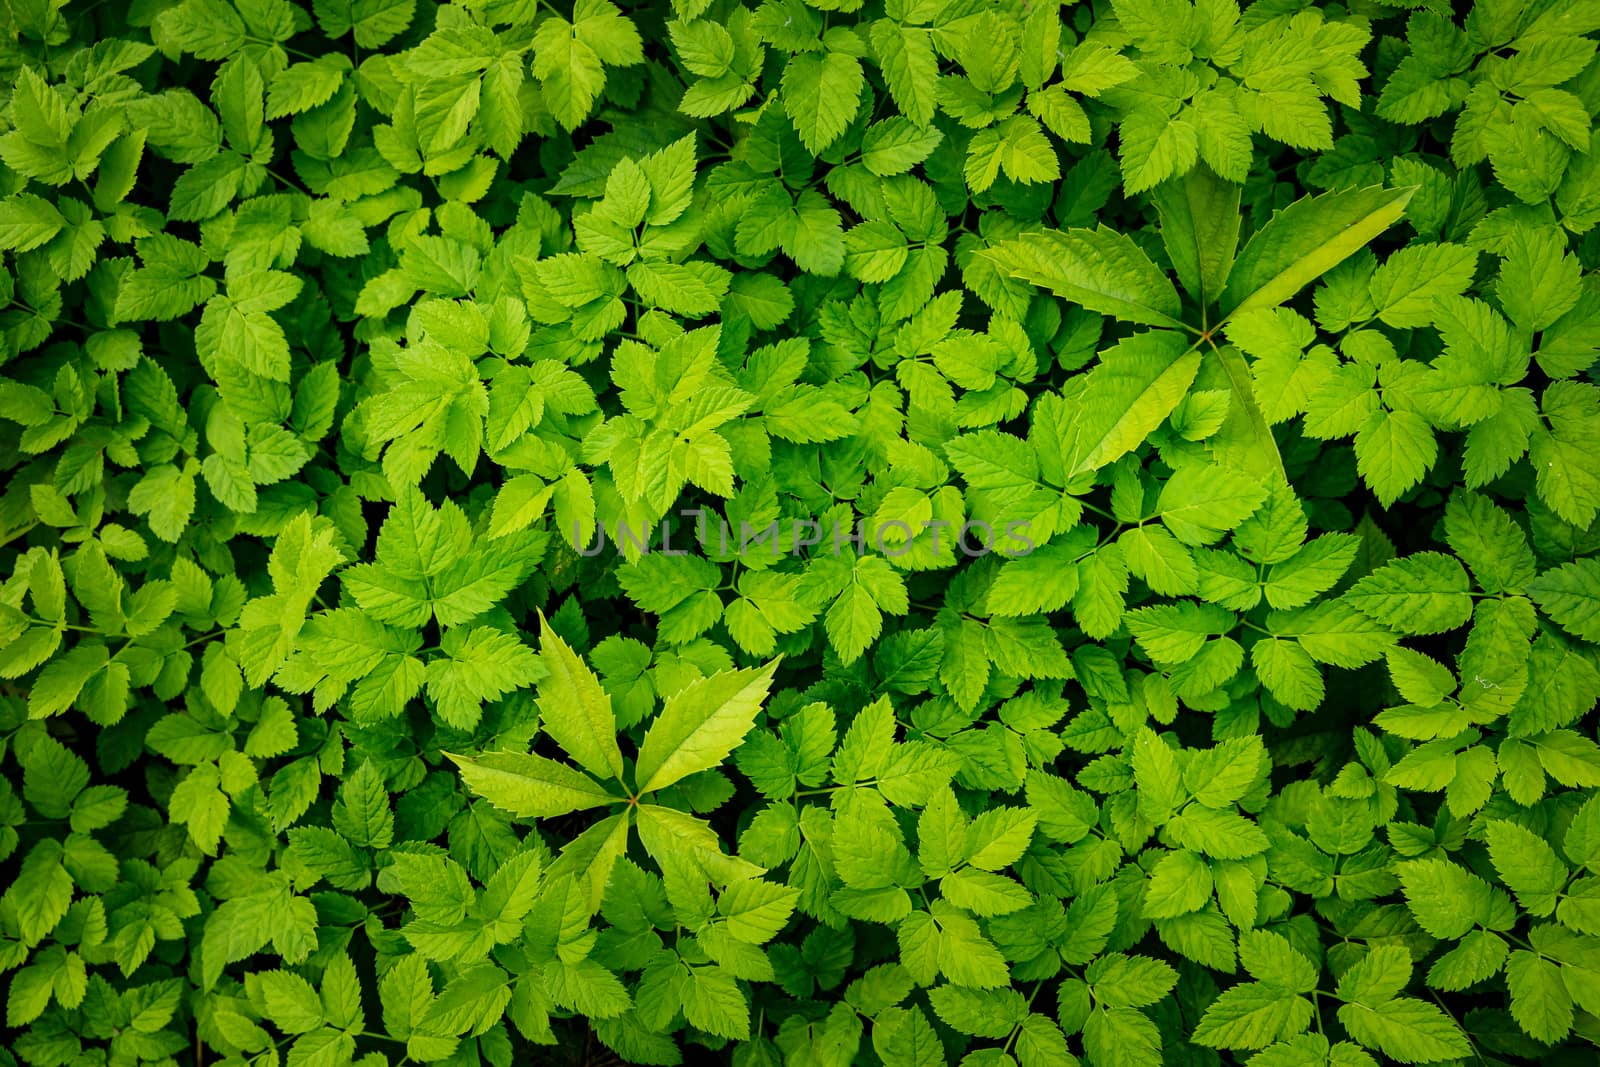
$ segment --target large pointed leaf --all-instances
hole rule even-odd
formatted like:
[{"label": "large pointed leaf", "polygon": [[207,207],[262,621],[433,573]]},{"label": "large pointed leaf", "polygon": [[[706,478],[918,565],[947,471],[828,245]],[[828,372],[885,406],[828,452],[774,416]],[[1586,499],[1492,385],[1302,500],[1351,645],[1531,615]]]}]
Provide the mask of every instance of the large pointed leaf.
[{"label": "large pointed leaf", "polygon": [[722,672],[692,683],[668,698],[660,716],[652,723],[641,746],[636,771],[641,793],[660,789],[691,774],[717,766],[740,744],[759,712],[778,664],[776,660],[762,668]]},{"label": "large pointed leaf", "polygon": [[622,758],[616,738],[617,728],[610,697],[593,673],[551,627],[541,614],[541,657],[550,674],[539,687],[539,703],[543,730],[582,766],[597,776],[621,778],[623,770]]},{"label": "large pointed leaf", "polygon": [[1164,183],[1152,193],[1160,216],[1162,239],[1184,289],[1203,307],[1214,303],[1221,294],[1238,247],[1241,186],[1218,177],[1202,163],[1184,177]]},{"label": "large pointed leaf", "polygon": [[1134,449],[1169,416],[1193,382],[1202,358],[1183,336],[1173,331],[1149,331],[1127,339],[1102,354],[1101,361],[1090,373],[1071,382],[1077,389],[1062,389],[1065,403],[1042,406],[1056,425],[1049,427],[1056,438],[1066,482],[1103,468]]},{"label": "large pointed leaf", "polygon": [[591,916],[600,909],[605,890],[617,860],[625,853],[629,835],[629,808],[590,827],[562,848],[560,854],[548,871],[551,878],[570,876],[587,896]]},{"label": "large pointed leaf", "polygon": [[1208,440],[1214,453],[1223,464],[1241,470],[1262,480],[1275,481],[1286,480],[1282,457],[1275,438],[1257,402],[1248,365],[1238,350],[1229,344],[1214,353],[1227,377],[1233,395],[1229,412],[1222,427]]},{"label": "large pointed leaf", "polygon": [[999,244],[984,253],[1002,273],[1018,278],[1092,310],[1134,323],[1181,328],[1179,295],[1166,274],[1127,236],[1102,227],[1094,230],[1081,229],[1033,231]]},{"label": "large pointed leaf", "polygon": [[642,803],[635,808],[639,839],[645,850],[663,869],[667,881],[690,874],[698,880],[707,877],[720,884],[756,877],[765,873],[765,869],[741,857],[723,853],[721,840],[711,824],[686,812],[656,804]]},{"label": "large pointed leaf", "polygon": [[1255,309],[1275,307],[1363,247],[1400,218],[1416,188],[1390,189],[1370,187],[1340,191],[1302,199],[1277,212],[1248,242],[1231,269],[1220,303],[1224,319]]},{"label": "large pointed leaf", "polygon": [[533,754],[504,752],[485,754],[476,758],[446,754],[457,764],[468,787],[496,807],[522,818],[547,818],[621,801],[583,773],[564,764]]}]

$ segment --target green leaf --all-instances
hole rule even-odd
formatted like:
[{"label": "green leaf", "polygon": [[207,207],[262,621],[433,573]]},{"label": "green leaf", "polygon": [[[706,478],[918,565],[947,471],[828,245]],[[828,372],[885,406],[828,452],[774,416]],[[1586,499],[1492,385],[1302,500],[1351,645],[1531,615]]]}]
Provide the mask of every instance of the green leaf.
[{"label": "green leaf", "polygon": [[1563,235],[1549,227],[1515,229],[1509,235],[1495,290],[1508,317],[1524,330],[1541,331],[1555,323],[1578,302],[1580,295],[1580,267],[1576,258],[1566,251],[1566,241]]},{"label": "green leaf", "polygon": [[15,252],[28,252],[49,241],[66,226],[66,220],[51,203],[33,194],[20,193],[0,202],[0,248]]},{"label": "green leaf", "polygon": [[1590,642],[1600,642],[1600,562],[1591,557],[1575,561],[1547,571],[1527,583],[1528,592],[1543,611],[1575,636]]},{"label": "green leaf", "polygon": [[1123,1008],[1097,1008],[1090,1015],[1083,1028],[1085,1049],[1092,1062],[1110,1067],[1153,1067],[1161,1062],[1161,1037],[1155,1023],[1139,1010]]},{"label": "green leaf", "polygon": [[1471,615],[1470,582],[1466,572],[1454,558],[1437,552],[1420,552],[1391,562],[1361,580],[1347,593],[1347,600],[1366,616],[1406,633],[1427,634],[1442,632],[1464,624]]},{"label": "green leaf", "polygon": [[979,132],[970,143],[966,171],[968,183],[976,192],[988,189],[1000,173],[1018,184],[1035,184],[1052,181],[1060,176],[1059,164],[1054,150],[1039,123],[1029,116],[1010,116],[997,126]]},{"label": "green leaf", "polygon": [[1092,230],[1082,229],[1033,231],[991,247],[983,256],[1005,275],[1022,280],[1095,311],[1140,324],[1178,328],[1179,298],[1170,281],[1139,247],[1123,235],[1103,227]]},{"label": "green leaf", "polygon": [[1122,173],[1125,187],[1131,192],[1143,192],[1174,176],[1182,175],[1194,168],[1199,152],[1199,133],[1186,116],[1170,116],[1161,107],[1140,107],[1131,111],[1120,127]]},{"label": "green leaf", "polygon": [[669,697],[659,717],[650,726],[640,747],[635,773],[641,793],[660,789],[687,776],[716,766],[741,744],[760,712],[779,661],[775,660],[763,668],[722,672],[689,684]]},{"label": "green leaf", "polygon": [[1338,1017],[1356,1040],[1398,1062],[1408,1064],[1440,1062],[1470,1055],[1472,1046],[1459,1026],[1436,1006],[1417,999],[1402,997],[1371,1007],[1361,1004],[1346,1004],[1339,1009]]},{"label": "green leaf", "polygon": [[1292,1036],[1306,1026],[1312,1014],[1311,1002],[1289,989],[1263,982],[1249,982],[1228,989],[1209,1005],[1194,1032],[1193,1041],[1207,1047],[1252,1049],[1263,1048],[1286,1036]]},{"label": "green leaf", "polygon": [[1238,248],[1241,186],[1217,177],[1204,163],[1181,178],[1159,185],[1152,195],[1161,217],[1161,238],[1181,282],[1189,296],[1204,307],[1214,304],[1223,290]]},{"label": "green leaf", "polygon": [[973,866],[985,871],[998,871],[1016,862],[1027,848],[1038,818],[1033,812],[1023,809],[998,807],[985,811],[972,821],[967,833],[967,839],[963,852],[964,859]]},{"label": "green leaf", "polygon": [[1151,919],[1171,918],[1200,910],[1210,901],[1212,892],[1211,874],[1204,861],[1194,854],[1186,851],[1167,853],[1155,866],[1145,893],[1144,914]]},{"label": "green leaf", "polygon": [[1156,510],[1162,521],[1179,540],[1190,545],[1212,544],[1253,514],[1267,497],[1268,487],[1249,475],[1214,464],[1195,464],[1177,469],[1164,485],[1156,502]]},{"label": "green leaf", "polygon": [[1274,307],[1285,302],[1307,284],[1331,270],[1401,218],[1414,190],[1371,188],[1345,190],[1301,199],[1279,212],[1251,237],[1231,268],[1219,304],[1224,321],[1255,310]]},{"label": "green leaf", "polygon": [[405,30],[412,21],[415,5],[414,0],[315,0],[314,8],[318,22],[326,34],[336,38],[353,31],[356,44],[363,48],[377,48]]},{"label": "green leaf", "polygon": [[463,780],[471,790],[502,810],[521,818],[551,818],[571,812],[619,802],[622,798],[609,793],[593,780],[581,772],[538,755],[502,752],[488,753],[476,758],[447,754],[460,769]]},{"label": "green leaf", "polygon": [[297,975],[282,970],[265,972],[254,976],[258,980],[261,999],[270,1018],[280,1029],[289,1034],[307,1033],[322,1025],[324,1017],[322,1001],[309,982]]},{"label": "green leaf", "polygon": [[1424,419],[1411,411],[1379,411],[1372,412],[1358,432],[1356,442],[1357,467],[1363,479],[1386,506],[1392,505],[1405,493],[1419,483],[1436,460],[1438,450],[1432,429]]},{"label": "green leaf", "polygon": [[1520,905],[1536,916],[1550,915],[1569,875],[1566,866],[1542,837],[1513,822],[1499,818],[1489,822],[1485,829],[1491,862],[1504,883],[1512,892]]},{"label": "green leaf", "polygon": [[611,698],[590,669],[562,639],[541,615],[541,660],[548,672],[539,689],[542,728],[583,767],[596,776],[622,779],[623,763],[617,740],[617,722],[612,709]]},{"label": "green leaf", "polygon": [[930,991],[929,1000],[940,1020],[960,1033],[996,1039],[1006,1037],[1026,1014],[1026,1005],[1020,995],[1009,989],[1001,991],[986,991],[943,985]]},{"label": "green leaf", "polygon": [[1573,1025],[1573,1002],[1558,965],[1534,952],[1519,949],[1511,953],[1506,965],[1506,980],[1510,992],[1512,1015],[1525,1032],[1540,1042],[1553,1044],[1565,1038]]},{"label": "green leaf", "polygon": [[872,124],[863,135],[862,148],[862,163],[876,175],[887,177],[905,173],[924,160],[944,140],[941,132],[933,128],[921,128],[905,118],[892,117]]},{"label": "green leaf", "polygon": [[1253,931],[1240,937],[1240,960],[1250,975],[1264,982],[1301,993],[1311,993],[1317,986],[1317,968],[1285,936],[1267,931]]},{"label": "green leaf", "polygon": [[1135,448],[1164,421],[1186,393],[1200,367],[1200,353],[1189,349],[1180,333],[1153,330],[1128,339],[1102,354],[1100,364],[1083,379],[1070,417],[1066,406],[1049,409],[1052,417],[1049,431],[1055,435],[1050,461],[1055,464],[1059,455],[1059,477],[1067,482],[1108,465]]},{"label": "green leaf", "polygon": [[1507,512],[1499,508],[1483,495],[1463,492],[1452,496],[1445,513],[1446,537],[1451,547],[1467,563],[1479,587],[1490,593],[1514,592],[1524,588],[1535,578],[1535,563],[1524,534]]},{"label": "green leaf", "polygon": [[577,33],[574,25],[556,16],[540,22],[534,39],[535,53],[532,69],[541,84],[546,102],[563,128],[574,129],[588,116],[606,81],[602,59],[592,46]]},{"label": "green leaf", "polygon": [[1177,982],[1177,972],[1167,964],[1145,957],[1112,953],[1097,960],[1085,970],[1084,975],[1097,1001],[1111,1008],[1140,1008],[1154,1004],[1165,996]]},{"label": "green leaf", "polygon": [[794,57],[785,65],[782,78],[782,94],[784,107],[807,150],[818,155],[841,135],[854,116],[860,91],[864,80],[859,60],[852,56],[832,51],[804,53]]},{"label": "green leaf", "polygon": [[929,31],[918,27],[906,26],[885,19],[874,22],[871,32],[871,41],[890,94],[901,114],[918,126],[926,126],[933,117],[936,102],[939,71]]},{"label": "green leaf", "polygon": [[989,589],[986,607],[991,616],[1017,616],[1039,614],[1058,610],[1071,601],[1079,586],[1076,564],[1093,546],[1087,537],[1087,528],[1076,528],[1069,535],[1043,546],[1028,554],[1003,563],[995,580]]},{"label": "green leaf", "polygon": [[539,661],[532,652],[511,635],[485,627],[451,629],[440,645],[446,656],[428,663],[426,674],[428,690],[440,717],[453,726],[470,730],[480,720],[484,703],[495,700],[520,687],[530,685],[538,675]]},{"label": "green leaf", "polygon": [[784,926],[793,910],[799,892],[790,887],[776,885],[756,879],[732,882],[718,898],[718,912],[727,918],[728,930],[735,937],[750,944],[763,944],[772,939]]},{"label": "green leaf", "polygon": [[394,821],[383,779],[375,764],[369,761],[365,763],[341,785],[338,800],[333,811],[333,820],[336,828],[358,847],[386,849],[393,840]]},{"label": "green leaf", "polygon": [[1477,262],[1477,252],[1471,248],[1447,243],[1411,245],[1393,254],[1373,274],[1370,286],[1378,317],[1389,325],[1402,328],[1429,325],[1433,320],[1435,302],[1441,299],[1460,295],[1472,281]]},{"label": "green leaf", "polygon": [[1378,1007],[1392,1000],[1409,982],[1412,969],[1409,953],[1401,946],[1384,945],[1374,947],[1341,976],[1337,989],[1337,995],[1352,1006]]},{"label": "green leaf", "polygon": [[50,662],[37,678],[28,699],[29,718],[38,719],[60,714],[65,711],[77,701],[90,679],[105,666],[109,658],[106,646],[98,643],[84,643],[76,646],[66,653]]}]

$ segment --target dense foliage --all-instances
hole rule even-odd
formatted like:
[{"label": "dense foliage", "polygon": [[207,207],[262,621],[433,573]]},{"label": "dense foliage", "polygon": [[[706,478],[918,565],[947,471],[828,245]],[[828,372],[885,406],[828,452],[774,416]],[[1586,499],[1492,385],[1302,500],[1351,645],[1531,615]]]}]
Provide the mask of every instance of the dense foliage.
[{"label": "dense foliage", "polygon": [[1590,0],[1350,0],[1109,0],[680,0],[620,8],[610,0],[6,0],[0,198],[0,968],[7,1033],[0,1063],[35,1067],[591,1063],[918,1067],[1596,1063],[1600,1051],[1600,398],[1599,5]]}]

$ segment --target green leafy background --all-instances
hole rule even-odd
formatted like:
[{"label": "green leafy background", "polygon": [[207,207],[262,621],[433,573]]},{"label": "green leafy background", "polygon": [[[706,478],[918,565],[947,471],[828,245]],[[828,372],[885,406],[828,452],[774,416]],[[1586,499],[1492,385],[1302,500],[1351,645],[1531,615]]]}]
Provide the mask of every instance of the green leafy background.
[{"label": "green leafy background", "polygon": [[608,0],[6,0],[0,143],[0,955],[6,1034],[0,1065],[664,1064],[823,1067],[1493,1064],[1593,1065],[1600,1054],[1600,387],[1600,147],[1600,5],[1589,0],[1359,1],[687,0],[619,7]]}]

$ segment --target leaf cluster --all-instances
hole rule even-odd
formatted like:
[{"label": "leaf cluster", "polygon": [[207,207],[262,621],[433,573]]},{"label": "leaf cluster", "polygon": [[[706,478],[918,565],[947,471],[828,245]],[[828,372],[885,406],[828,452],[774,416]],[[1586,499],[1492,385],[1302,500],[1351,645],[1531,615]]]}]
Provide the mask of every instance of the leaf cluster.
[{"label": "leaf cluster", "polygon": [[739,1067],[1374,1067],[1387,1063],[1592,1065],[1600,1045],[1600,213],[1600,6],[1589,0],[1254,0],[453,0],[9,0],[0,57],[0,962],[6,1033],[0,1067],[334,1067],[729,1063]]}]

